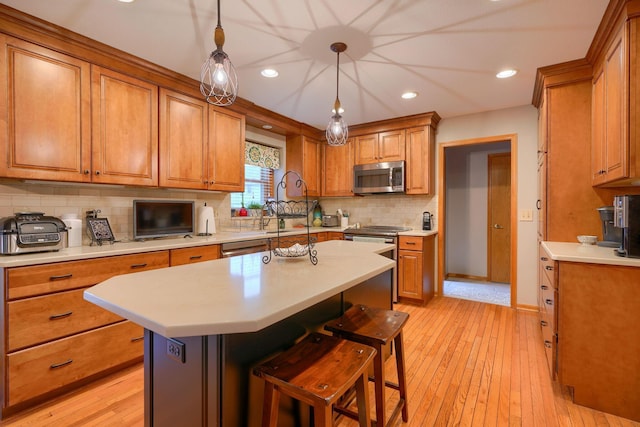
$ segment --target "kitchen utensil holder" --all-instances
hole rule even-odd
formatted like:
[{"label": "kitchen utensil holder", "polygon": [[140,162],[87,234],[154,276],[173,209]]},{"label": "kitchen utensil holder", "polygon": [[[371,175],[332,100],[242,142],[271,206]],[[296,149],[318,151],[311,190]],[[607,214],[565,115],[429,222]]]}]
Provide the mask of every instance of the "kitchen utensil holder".
[{"label": "kitchen utensil holder", "polygon": [[[297,172],[290,170],[285,173],[276,187],[276,200],[267,202],[265,206],[273,212],[278,220],[282,219],[299,218],[306,218],[306,244],[300,244],[300,241],[291,237],[285,237],[280,235],[281,231],[278,226],[276,237],[268,239],[268,254],[262,257],[263,263],[268,264],[271,260],[273,256],[288,258],[296,258],[308,255],[310,260],[313,265],[317,265],[317,252],[314,248],[317,239],[311,237],[309,221],[309,213],[311,213],[317,204],[317,200],[308,201],[308,196],[306,183]],[[289,174],[296,176],[295,187],[303,189],[304,200],[279,200],[280,191],[285,191],[287,178]]]}]

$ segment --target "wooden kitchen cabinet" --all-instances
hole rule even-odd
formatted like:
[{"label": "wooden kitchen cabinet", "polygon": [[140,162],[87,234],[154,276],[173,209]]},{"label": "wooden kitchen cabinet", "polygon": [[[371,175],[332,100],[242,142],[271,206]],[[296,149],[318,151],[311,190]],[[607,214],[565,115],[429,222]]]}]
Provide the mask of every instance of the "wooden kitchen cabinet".
[{"label": "wooden kitchen cabinet", "polygon": [[435,127],[430,124],[429,125],[410,128],[406,130],[406,194],[422,194],[426,195],[434,193],[436,184],[435,179]]},{"label": "wooden kitchen cabinet", "polygon": [[221,246],[216,244],[217,245],[209,245],[185,248],[171,249],[170,252],[170,265],[174,266],[206,261],[213,260],[221,258]]},{"label": "wooden kitchen cabinet", "polygon": [[344,240],[344,233],[342,232],[329,231],[328,233],[327,231],[327,240]]},{"label": "wooden kitchen cabinet", "polygon": [[7,391],[2,395],[2,413],[3,417],[28,405],[33,404],[86,382],[87,378],[109,372],[114,368],[139,361],[143,353],[143,328],[84,300],[83,293],[87,288],[116,275],[148,270],[169,266],[169,250],[148,253],[107,257],[77,261],[70,261],[22,267],[12,267],[1,270],[4,287],[3,309],[6,314],[3,325],[6,340],[2,345],[2,388]]},{"label": "wooden kitchen cabinet", "polygon": [[84,173],[91,168],[91,72],[89,63],[41,46],[0,34],[0,157],[0,176],[12,178],[84,182],[90,182],[92,175]]},{"label": "wooden kitchen cabinet", "polygon": [[166,89],[160,88],[160,187],[230,191],[244,191],[244,117],[232,112],[222,112],[202,100]]},{"label": "wooden kitchen cabinet", "polygon": [[[311,197],[317,197],[321,195],[321,179],[320,175],[321,155],[321,142],[305,135],[296,135],[287,138],[286,143],[286,149],[287,169],[297,172],[306,183],[307,195]],[[287,177],[286,188],[286,195],[289,197],[300,197],[305,196],[303,186],[297,187],[295,182],[298,177],[290,173]]]},{"label": "wooden kitchen cabinet", "polygon": [[400,236],[398,242],[398,300],[403,303],[426,304],[432,299],[434,294],[435,268],[435,235],[425,237],[419,236]]},{"label": "wooden kitchen cabinet", "polygon": [[382,162],[400,161],[405,160],[405,129],[400,129],[359,136],[355,136],[355,164],[366,164]]},{"label": "wooden kitchen cabinet", "polygon": [[354,138],[349,138],[344,146],[336,146],[322,145],[322,196],[329,197],[353,196],[353,177],[354,155]]},{"label": "wooden kitchen cabinet", "polygon": [[85,173],[91,173],[91,182],[114,184],[144,186],[158,186],[158,86],[92,64],[91,77],[92,81],[92,166],[90,171],[85,169]]},{"label": "wooden kitchen cabinet", "polygon": [[539,282],[538,295],[539,319],[548,368],[552,379],[555,379],[557,374],[557,312],[558,290],[557,265],[540,245],[539,248]]}]

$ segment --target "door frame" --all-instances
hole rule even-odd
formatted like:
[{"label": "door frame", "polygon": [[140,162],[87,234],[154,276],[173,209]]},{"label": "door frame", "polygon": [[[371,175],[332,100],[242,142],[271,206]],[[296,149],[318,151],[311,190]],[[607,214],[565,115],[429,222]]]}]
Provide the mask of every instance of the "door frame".
[{"label": "door frame", "polygon": [[445,157],[447,148],[504,142],[509,142],[511,157],[511,192],[510,215],[511,236],[510,243],[510,274],[511,278],[510,289],[510,307],[517,308],[517,134],[506,134],[494,136],[446,142],[437,144],[438,148],[438,207],[437,228],[439,236],[438,240],[438,265],[437,292],[442,295],[446,258],[445,244],[446,240],[445,229],[446,224],[445,207],[446,200]]}]

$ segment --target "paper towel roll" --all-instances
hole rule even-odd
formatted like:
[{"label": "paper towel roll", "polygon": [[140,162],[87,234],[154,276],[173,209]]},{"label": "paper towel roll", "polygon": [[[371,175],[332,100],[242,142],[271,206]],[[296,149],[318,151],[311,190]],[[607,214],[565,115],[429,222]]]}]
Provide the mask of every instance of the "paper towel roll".
[{"label": "paper towel roll", "polygon": [[78,218],[76,214],[63,214],[62,219],[67,228],[68,247],[78,247],[82,245],[82,220]]},{"label": "paper towel roll", "polygon": [[208,235],[216,233],[214,214],[213,208],[205,205],[199,208],[197,212],[198,216],[197,225],[198,223],[197,230],[198,235]]}]

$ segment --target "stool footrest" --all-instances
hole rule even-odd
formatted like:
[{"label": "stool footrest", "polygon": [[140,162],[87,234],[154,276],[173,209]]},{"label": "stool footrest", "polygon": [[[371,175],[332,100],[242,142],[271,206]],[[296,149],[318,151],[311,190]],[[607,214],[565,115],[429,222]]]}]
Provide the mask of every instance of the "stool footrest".
[{"label": "stool footrest", "polygon": [[[398,384],[389,381],[385,381],[385,386],[398,391],[400,389]],[[374,382],[375,384],[375,377],[371,376],[369,376],[368,379],[370,382]]]}]

